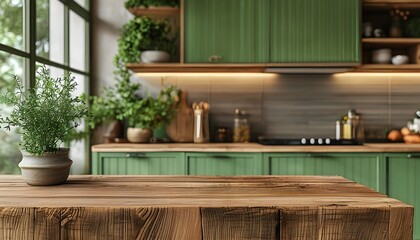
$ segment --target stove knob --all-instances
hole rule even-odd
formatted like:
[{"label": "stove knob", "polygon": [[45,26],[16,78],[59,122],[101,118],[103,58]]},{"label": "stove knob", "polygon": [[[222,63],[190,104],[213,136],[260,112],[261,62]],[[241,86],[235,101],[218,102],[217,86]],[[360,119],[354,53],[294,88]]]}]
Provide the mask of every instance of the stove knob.
[{"label": "stove knob", "polygon": [[310,144],[315,144],[315,139],[313,138],[310,139]]},{"label": "stove knob", "polygon": [[325,142],[327,145],[331,144],[331,141],[328,137],[327,139],[326,137]]},{"label": "stove knob", "polygon": [[304,138],[301,139],[301,144],[305,145],[307,142],[308,141]]},{"label": "stove knob", "polygon": [[318,139],[318,144],[321,145],[323,144],[323,139],[321,138]]}]

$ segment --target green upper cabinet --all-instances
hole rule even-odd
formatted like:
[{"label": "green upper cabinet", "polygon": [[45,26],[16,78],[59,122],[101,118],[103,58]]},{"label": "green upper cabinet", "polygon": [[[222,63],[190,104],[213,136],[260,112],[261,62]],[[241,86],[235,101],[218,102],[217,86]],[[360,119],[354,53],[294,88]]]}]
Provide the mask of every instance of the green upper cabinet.
[{"label": "green upper cabinet", "polygon": [[185,63],[192,63],[265,63],[268,59],[268,46],[269,16],[268,16],[270,0],[185,0],[185,53]]},{"label": "green upper cabinet", "polygon": [[94,152],[92,160],[92,174],[109,175],[182,175],[186,174],[186,170],[187,168],[184,153],[176,152],[132,152],[128,153],[120,152]]},{"label": "green upper cabinet", "polygon": [[386,158],[388,162],[388,195],[393,198],[397,199],[413,206],[415,210],[414,213],[414,240],[420,240],[420,170],[420,153],[413,153],[409,154],[405,153],[397,153],[395,154],[387,154]]},{"label": "green upper cabinet", "polygon": [[270,0],[270,51],[269,62],[274,63],[360,63],[360,0]]},{"label": "green upper cabinet", "polygon": [[186,153],[188,164],[188,174],[193,175],[224,175],[228,176],[241,175],[264,175],[268,174],[268,165],[263,163],[265,162],[262,159],[262,153]]},{"label": "green upper cabinet", "polygon": [[264,155],[264,160],[269,162],[270,168],[270,174],[275,175],[322,175],[326,176],[331,175],[335,175],[342,176],[349,179],[372,188],[383,193],[386,193],[386,163],[380,153],[313,153],[309,154],[301,153],[269,153]]}]

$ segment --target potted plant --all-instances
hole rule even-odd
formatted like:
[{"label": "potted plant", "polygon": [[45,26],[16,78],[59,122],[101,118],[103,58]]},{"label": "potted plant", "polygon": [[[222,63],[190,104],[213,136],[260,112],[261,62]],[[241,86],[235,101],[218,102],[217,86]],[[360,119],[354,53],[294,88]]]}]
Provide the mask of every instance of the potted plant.
[{"label": "potted plant", "polygon": [[125,7],[129,9],[129,8],[142,7],[147,8],[151,6],[158,7],[162,6],[177,7],[179,6],[179,0],[126,0],[125,3]]},{"label": "potted plant", "polygon": [[128,104],[124,115],[127,119],[130,127],[127,130],[127,137],[130,142],[142,143],[149,142],[153,134],[153,130],[163,124],[168,124],[174,116],[177,104],[179,100],[179,91],[172,86],[165,89],[161,90],[157,97],[148,96],[133,103]]},{"label": "potted plant", "polygon": [[15,78],[16,84],[15,91],[9,91],[1,98],[1,102],[14,106],[10,116],[6,117],[0,117],[0,125],[4,125],[5,129],[9,130],[13,127],[18,127],[20,133],[22,138],[21,147],[23,158],[19,164],[24,180],[31,185],[54,185],[63,183],[67,180],[72,162],[69,158],[69,149],[60,148],[60,144],[71,141],[75,135],[75,129],[79,124],[80,119],[85,117],[87,113],[87,108],[79,97],[73,97],[72,94],[76,87],[75,79],[69,75],[59,78],[50,78],[49,71],[44,67],[38,71],[34,87],[26,91],[19,80]]},{"label": "potted plant", "polygon": [[105,142],[114,142],[115,139],[122,137],[123,127],[122,121],[124,120],[124,112],[126,106],[139,100],[135,93],[140,89],[140,84],[130,82],[129,74],[126,69],[123,68],[116,71],[117,77],[117,82],[115,87],[108,87],[103,89],[101,96],[90,96],[84,95],[81,97],[85,100],[89,107],[89,117],[88,125],[90,129],[94,129],[98,126],[108,122],[108,128],[104,135]]},{"label": "potted plant", "polygon": [[174,56],[177,42],[177,40],[171,36],[170,32],[171,30],[167,19],[158,21],[145,16],[135,17],[123,27],[122,33],[118,41],[118,55],[123,63],[134,63],[142,61],[144,63],[169,62],[171,54]]}]

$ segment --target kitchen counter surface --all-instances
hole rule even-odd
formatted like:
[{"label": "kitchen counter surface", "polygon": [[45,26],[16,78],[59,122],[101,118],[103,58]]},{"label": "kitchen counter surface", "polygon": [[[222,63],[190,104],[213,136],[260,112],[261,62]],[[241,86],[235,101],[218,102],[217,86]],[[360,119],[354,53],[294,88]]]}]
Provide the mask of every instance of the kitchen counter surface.
[{"label": "kitchen counter surface", "polygon": [[148,144],[116,143],[114,144],[100,144],[92,146],[92,152],[385,152],[389,153],[396,152],[420,152],[420,144],[389,143],[387,144],[370,144],[347,146],[293,146],[289,145],[277,146],[267,146],[256,143],[209,143],[205,144],[183,143],[170,143]]},{"label": "kitchen counter surface", "polygon": [[332,176],[240,176],[236,177],[188,176],[71,176],[66,184],[46,187],[30,186],[24,183],[21,176],[0,176],[0,187],[2,194],[0,201],[0,239],[7,239],[324,239],[357,236],[357,239],[411,239],[413,228],[413,207],[374,191],[367,187],[341,177]]}]

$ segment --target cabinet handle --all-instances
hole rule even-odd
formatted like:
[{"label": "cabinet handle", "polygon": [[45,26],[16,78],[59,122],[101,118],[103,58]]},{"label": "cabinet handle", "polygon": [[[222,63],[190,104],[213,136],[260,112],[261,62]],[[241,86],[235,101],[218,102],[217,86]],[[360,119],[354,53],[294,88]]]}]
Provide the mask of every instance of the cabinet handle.
[{"label": "cabinet handle", "polygon": [[420,158],[420,154],[407,154],[407,158]]},{"label": "cabinet handle", "polygon": [[232,157],[225,155],[214,155],[210,157],[212,157],[218,159],[229,159]]},{"label": "cabinet handle", "polygon": [[126,157],[131,158],[146,157],[145,153],[128,153],[127,152]]},{"label": "cabinet handle", "polygon": [[217,55],[213,55],[209,57],[208,60],[210,62],[219,62],[222,58],[222,56]]},{"label": "cabinet handle", "polygon": [[307,157],[320,158],[332,158],[332,156],[322,154],[314,153],[310,153],[312,154],[307,154]]}]

